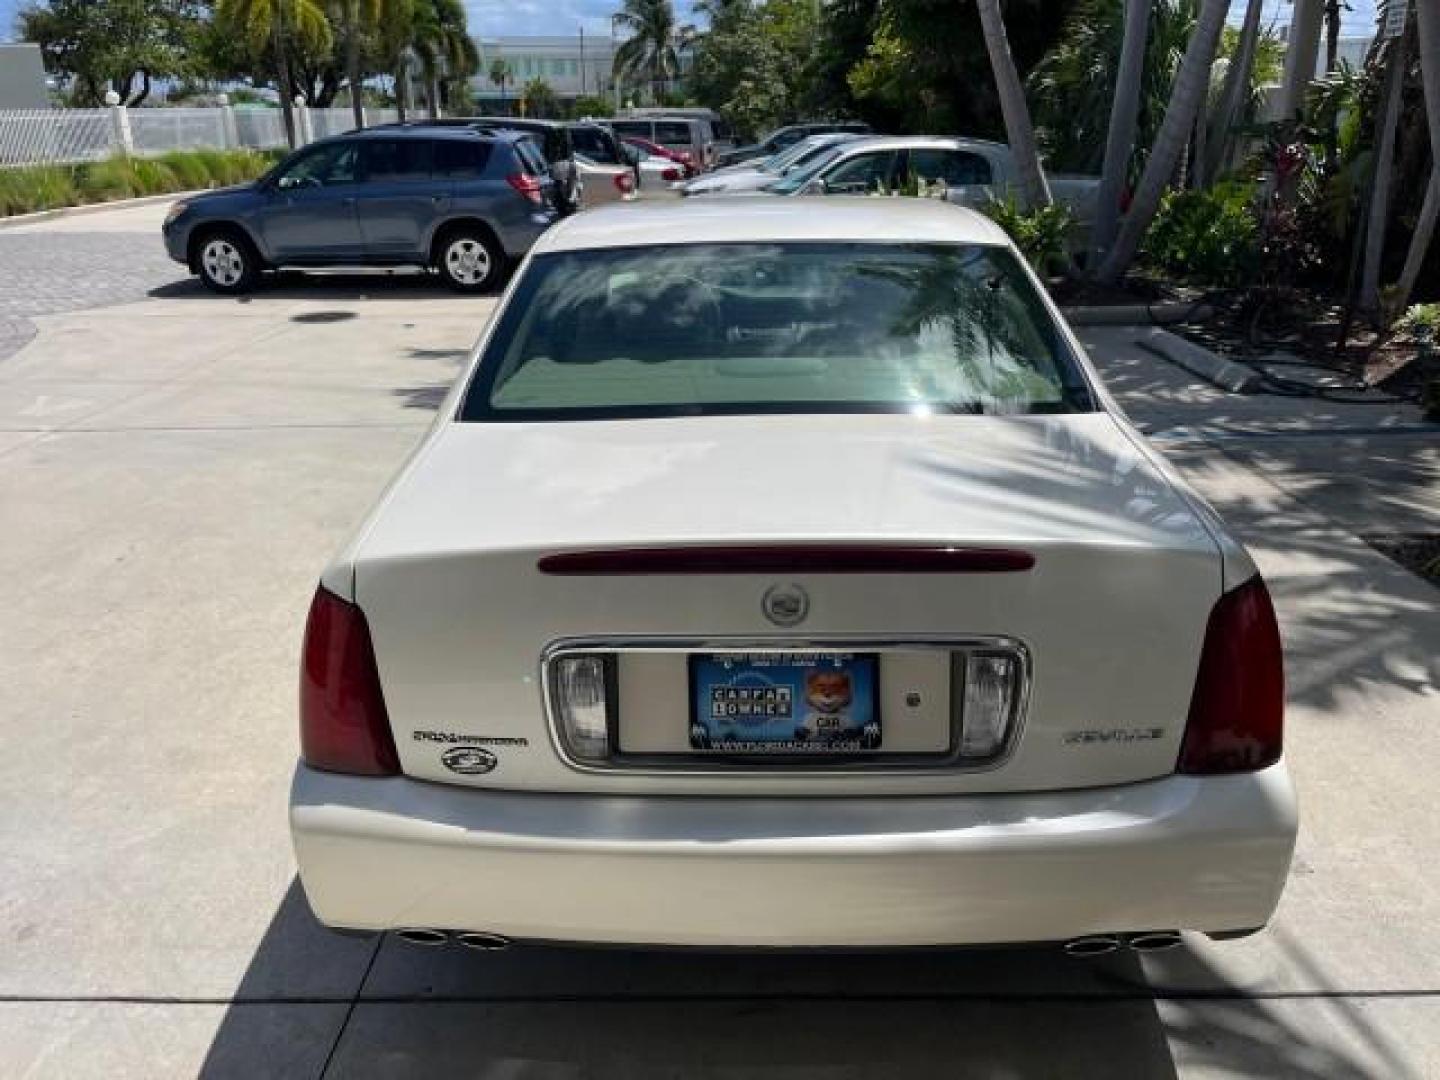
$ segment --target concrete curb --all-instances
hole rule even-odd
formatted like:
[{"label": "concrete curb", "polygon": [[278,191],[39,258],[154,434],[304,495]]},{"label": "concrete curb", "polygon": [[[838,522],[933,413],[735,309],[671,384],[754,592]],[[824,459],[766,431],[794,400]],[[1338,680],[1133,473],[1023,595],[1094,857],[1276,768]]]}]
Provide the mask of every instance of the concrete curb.
[{"label": "concrete curb", "polygon": [[1163,301],[1152,304],[1103,305],[1062,307],[1062,312],[1072,325],[1168,325],[1193,320],[1203,320],[1213,314],[1213,308],[1202,302]]},{"label": "concrete curb", "polygon": [[1141,331],[1135,340],[1139,347],[1181,368],[1221,389],[1231,393],[1246,394],[1258,392],[1263,384],[1263,376],[1252,368],[1226,360],[1211,351],[1159,328],[1151,328]]},{"label": "concrete curb", "polygon": [[0,230],[73,216],[80,216],[112,210],[132,208],[172,201],[202,193],[212,189],[194,189],[172,193],[55,208],[21,215],[0,217]]}]

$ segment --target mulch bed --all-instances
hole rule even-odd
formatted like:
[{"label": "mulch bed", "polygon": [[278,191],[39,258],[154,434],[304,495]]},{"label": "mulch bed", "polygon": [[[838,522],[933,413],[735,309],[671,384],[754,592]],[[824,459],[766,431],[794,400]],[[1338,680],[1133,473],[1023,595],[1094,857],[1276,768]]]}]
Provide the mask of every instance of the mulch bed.
[{"label": "mulch bed", "polygon": [[1370,546],[1440,589],[1440,534],[1422,534],[1418,535],[1398,535],[1362,536],[1363,540]]},{"label": "mulch bed", "polygon": [[[1281,313],[1270,322],[1280,325],[1258,347],[1251,343],[1238,294],[1207,294],[1206,290],[1167,282],[1134,273],[1120,286],[1103,286],[1083,281],[1059,280],[1049,283],[1052,294],[1060,305],[1117,305],[1169,301],[1198,303],[1209,295],[1217,296],[1214,314],[1203,321],[1173,326],[1169,329],[1223,356],[1242,361],[1253,361],[1274,353],[1284,353],[1335,374],[1336,380],[1357,387],[1373,387],[1401,397],[1418,398],[1426,377],[1420,344],[1405,335],[1384,337],[1361,318],[1354,319],[1344,348],[1336,349],[1344,309],[1326,298],[1297,291],[1276,308]],[[1440,377],[1440,345],[1430,362],[1431,378]]]}]

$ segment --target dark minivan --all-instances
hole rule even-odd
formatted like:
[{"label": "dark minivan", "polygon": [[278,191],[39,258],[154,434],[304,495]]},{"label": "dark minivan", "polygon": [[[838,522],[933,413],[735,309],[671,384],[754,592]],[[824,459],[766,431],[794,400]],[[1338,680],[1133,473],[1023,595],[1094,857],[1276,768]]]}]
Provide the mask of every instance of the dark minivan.
[{"label": "dark minivan", "polygon": [[507,262],[519,259],[557,218],[553,179],[537,146],[528,136],[507,132],[481,132],[468,127],[381,127],[322,140],[294,152],[255,183],[187,197],[173,205],[162,227],[167,251],[217,293],[240,293],[252,288],[263,270],[280,267],[304,267],[417,265],[434,268],[450,287],[469,293],[490,290],[501,280]]}]

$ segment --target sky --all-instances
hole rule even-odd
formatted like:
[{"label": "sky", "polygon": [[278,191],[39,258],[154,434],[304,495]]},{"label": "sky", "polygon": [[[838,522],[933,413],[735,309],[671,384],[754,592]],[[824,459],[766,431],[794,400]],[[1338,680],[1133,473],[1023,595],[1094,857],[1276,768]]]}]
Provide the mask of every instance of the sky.
[{"label": "sky", "polygon": [[[487,37],[515,35],[557,35],[578,33],[582,24],[586,34],[609,36],[609,15],[619,7],[618,0],[465,0],[472,32]],[[1376,0],[1347,0],[1350,11],[1345,15],[1345,33],[1368,34],[1374,25]],[[0,40],[13,40],[15,15],[23,0],[0,0]],[[1290,7],[1288,0],[1265,0],[1265,25],[1278,25],[1288,22]],[[682,22],[691,21],[693,4],[688,0],[677,0],[677,12]],[[1245,6],[1244,0],[1232,0],[1231,21],[1239,23]]]}]

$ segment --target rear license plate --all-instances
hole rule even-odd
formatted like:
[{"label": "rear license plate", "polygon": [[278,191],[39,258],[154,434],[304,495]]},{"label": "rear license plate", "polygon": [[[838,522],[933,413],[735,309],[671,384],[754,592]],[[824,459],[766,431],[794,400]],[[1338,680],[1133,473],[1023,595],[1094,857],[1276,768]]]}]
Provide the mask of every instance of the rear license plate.
[{"label": "rear license plate", "polygon": [[766,755],[838,755],[880,750],[882,735],[878,703],[878,655],[871,653],[708,653],[689,656],[691,707],[689,745],[696,752]]}]

